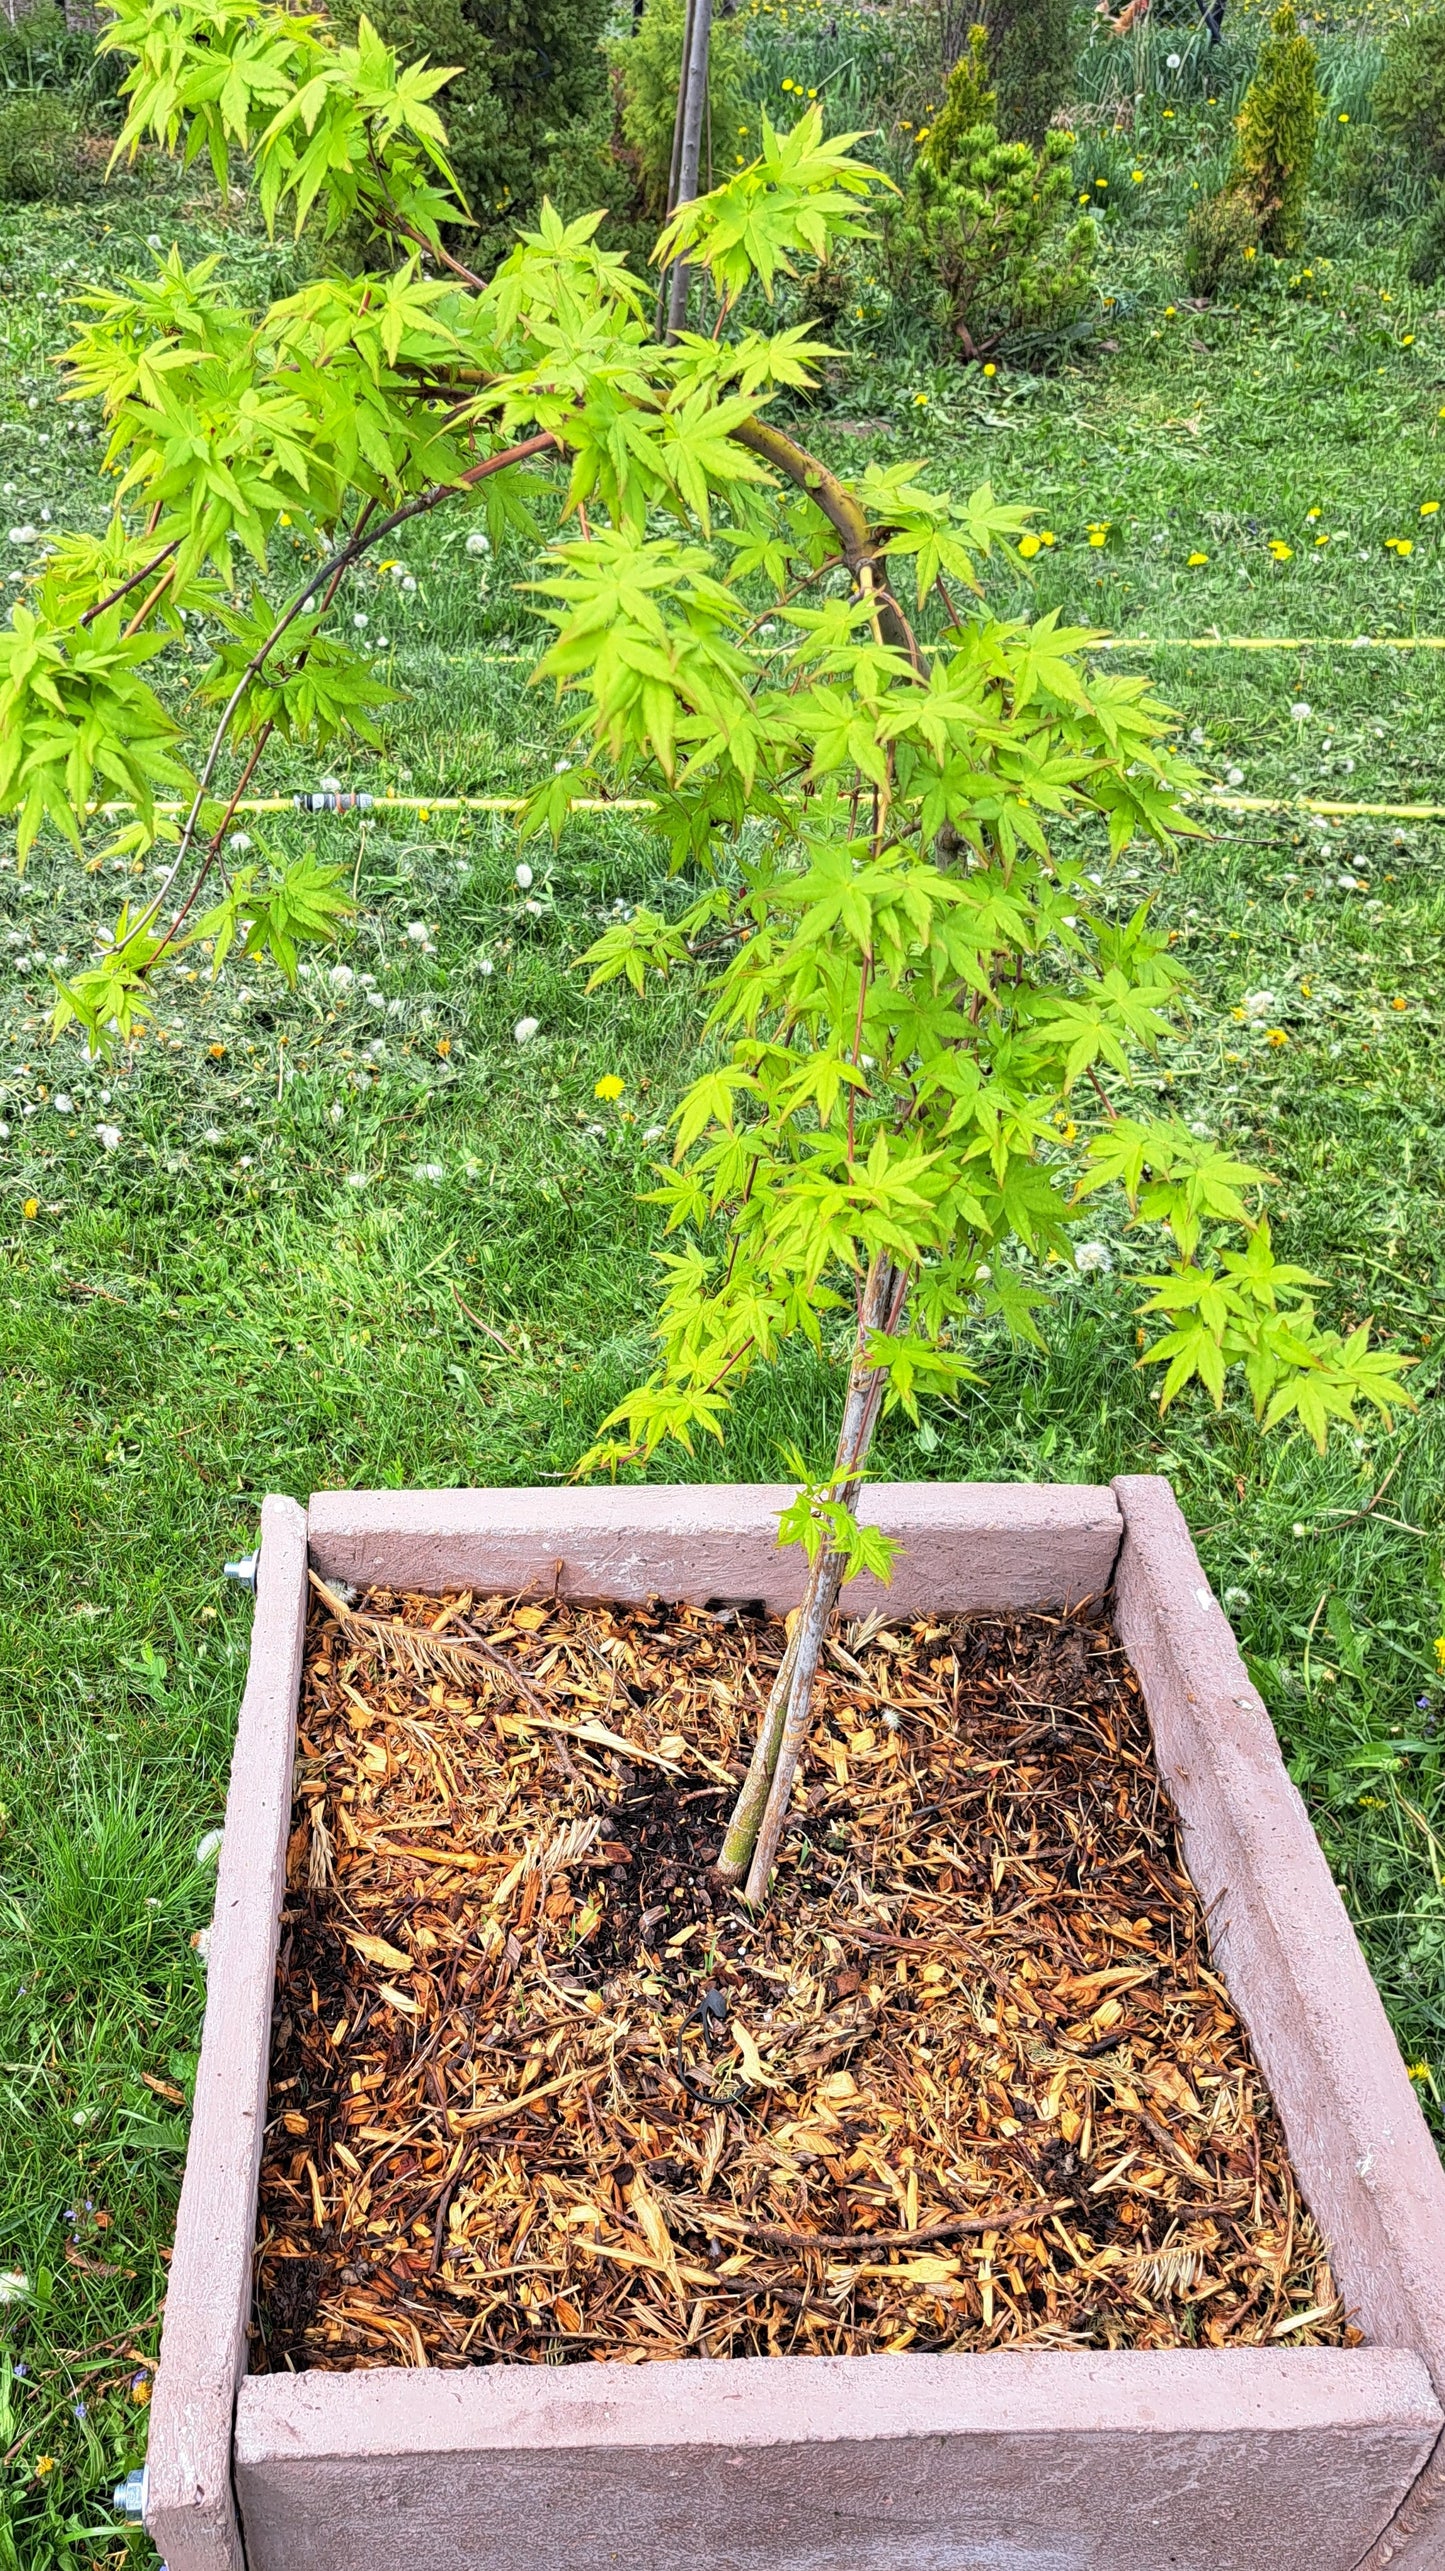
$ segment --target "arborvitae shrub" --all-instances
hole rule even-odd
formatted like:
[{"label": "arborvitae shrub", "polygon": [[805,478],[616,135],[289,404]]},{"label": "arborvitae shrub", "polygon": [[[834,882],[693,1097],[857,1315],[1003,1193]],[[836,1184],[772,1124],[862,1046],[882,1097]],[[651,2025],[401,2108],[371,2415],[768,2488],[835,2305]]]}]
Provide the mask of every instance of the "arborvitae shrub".
[{"label": "arborvitae shrub", "polygon": [[1072,136],[1049,130],[1039,145],[1001,139],[988,67],[986,30],[979,26],[949,78],[943,108],[922,138],[901,213],[890,230],[890,261],[901,292],[915,292],[920,269],[935,280],[944,320],[966,358],[979,357],[1010,336],[1060,327],[1079,317],[1091,294],[1097,235],[1091,219],[1073,220]]},{"label": "arborvitae shrub", "polygon": [[[656,224],[666,211],[685,22],[685,0],[648,0],[632,34],[614,41],[608,50],[619,94],[621,134],[634,169],[638,210]],[[742,19],[715,8],[711,29],[708,116],[704,131],[700,180],[704,189],[722,181],[738,163],[753,158],[754,125],[743,90],[744,31]]]},{"label": "arborvitae shrub", "polygon": [[1299,32],[1292,0],[1282,0],[1261,48],[1257,68],[1237,120],[1235,161],[1229,188],[1244,190],[1256,208],[1260,246],[1277,254],[1289,254],[1303,247],[1305,206],[1323,101],[1316,79],[1318,57],[1313,43]]},{"label": "arborvitae shrub", "polygon": [[1377,124],[1391,140],[1400,143],[1432,177],[1445,179],[1445,6],[1426,7],[1391,32],[1386,44],[1382,70],[1372,98]]},{"label": "arborvitae shrub", "polygon": [[456,65],[458,73],[436,101],[447,126],[450,156],[477,226],[463,236],[465,257],[486,271],[509,247],[517,226],[532,219],[544,190],[547,164],[566,128],[594,116],[606,99],[607,71],[601,44],[608,16],[608,0],[333,0],[327,14],[342,33],[351,38],[363,13],[405,62],[426,56],[434,65]]}]

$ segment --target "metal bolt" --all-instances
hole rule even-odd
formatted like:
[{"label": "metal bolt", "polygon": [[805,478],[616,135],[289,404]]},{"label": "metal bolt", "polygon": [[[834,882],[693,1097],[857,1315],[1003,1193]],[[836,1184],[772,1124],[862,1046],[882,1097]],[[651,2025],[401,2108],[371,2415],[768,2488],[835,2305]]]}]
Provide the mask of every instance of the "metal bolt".
[{"label": "metal bolt", "polygon": [[224,1565],[225,1576],[235,1581],[254,1596],[256,1592],[259,1551]]},{"label": "metal bolt", "polygon": [[144,2518],[148,2488],[148,2469],[143,2466],[132,2470],[113,2490],[112,2503],[114,2512],[131,2523],[141,2523]]}]

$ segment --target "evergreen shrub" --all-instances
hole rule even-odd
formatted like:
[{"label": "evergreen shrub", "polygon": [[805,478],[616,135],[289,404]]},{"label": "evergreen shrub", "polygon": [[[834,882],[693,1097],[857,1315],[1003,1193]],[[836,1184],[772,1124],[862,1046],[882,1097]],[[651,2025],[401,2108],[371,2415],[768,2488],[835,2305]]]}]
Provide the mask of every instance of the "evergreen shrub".
[{"label": "evergreen shrub", "polygon": [[1050,129],[1039,145],[1001,137],[997,101],[989,79],[987,31],[980,25],[972,31],[967,49],[949,76],[944,106],[922,137],[901,213],[890,229],[890,261],[900,292],[907,292],[920,272],[934,280],[946,327],[968,360],[982,356],[1011,336],[1063,327],[1083,313],[1092,290],[1097,234],[1091,218],[1074,219],[1073,137]]}]

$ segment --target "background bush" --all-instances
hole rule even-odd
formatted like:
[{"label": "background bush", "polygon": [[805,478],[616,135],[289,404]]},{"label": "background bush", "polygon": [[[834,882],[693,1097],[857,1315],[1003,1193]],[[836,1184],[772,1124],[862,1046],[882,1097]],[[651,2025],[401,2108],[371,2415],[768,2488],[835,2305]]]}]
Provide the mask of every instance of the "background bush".
[{"label": "background bush", "polygon": [[16,92],[0,96],[0,203],[70,202],[86,192],[89,182],[78,118],[69,98],[51,91]]},{"label": "background bush", "polygon": [[600,46],[608,15],[608,0],[364,0],[336,0],[329,15],[350,36],[364,13],[405,62],[427,56],[433,64],[457,65],[457,75],[436,101],[447,127],[452,160],[477,227],[466,235],[468,259],[485,270],[507,251],[518,225],[531,221],[545,191],[548,172],[574,125],[586,133],[606,102],[606,63]]}]

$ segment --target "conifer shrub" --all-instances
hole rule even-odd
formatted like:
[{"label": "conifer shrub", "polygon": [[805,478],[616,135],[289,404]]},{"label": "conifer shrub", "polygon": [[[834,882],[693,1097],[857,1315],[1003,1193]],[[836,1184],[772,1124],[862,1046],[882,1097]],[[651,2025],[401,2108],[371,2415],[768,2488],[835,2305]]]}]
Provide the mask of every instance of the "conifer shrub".
[{"label": "conifer shrub", "polygon": [[602,43],[609,12],[608,0],[333,0],[327,14],[340,37],[353,42],[363,15],[404,59],[426,58],[432,65],[457,67],[444,95],[450,158],[476,224],[463,238],[469,263],[488,270],[509,247],[518,227],[533,218],[545,191],[549,165],[570,127],[583,126],[606,104],[607,68]]},{"label": "conifer shrub", "polygon": [[1229,188],[1244,190],[1257,210],[1260,246],[1277,255],[1287,255],[1303,248],[1305,208],[1323,100],[1316,78],[1318,59],[1314,44],[1299,31],[1293,0],[1284,0],[1274,15],[1236,125],[1236,152]]},{"label": "conifer shrub", "polygon": [[1258,249],[1284,256],[1303,248],[1304,215],[1323,100],[1316,78],[1318,56],[1311,41],[1300,33],[1292,0],[1284,0],[1274,15],[1238,118],[1233,166],[1224,188],[1192,209],[1185,235],[1185,268],[1194,291],[1211,295],[1231,276],[1240,281]]},{"label": "conifer shrub", "polygon": [[982,16],[987,27],[997,96],[997,124],[1004,139],[1042,143],[1056,114],[1072,93],[1075,52],[1072,0],[990,0]]},{"label": "conifer shrub", "polygon": [[901,213],[890,229],[889,258],[900,292],[915,291],[919,271],[934,281],[941,320],[967,359],[980,358],[1009,337],[1063,327],[1083,313],[1092,289],[1097,233],[1091,218],[1074,219],[1073,137],[1049,130],[1039,145],[1002,138],[989,70],[987,32],[978,25],[949,77],[943,108],[922,137]]}]

